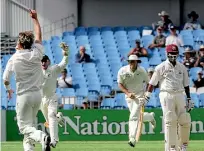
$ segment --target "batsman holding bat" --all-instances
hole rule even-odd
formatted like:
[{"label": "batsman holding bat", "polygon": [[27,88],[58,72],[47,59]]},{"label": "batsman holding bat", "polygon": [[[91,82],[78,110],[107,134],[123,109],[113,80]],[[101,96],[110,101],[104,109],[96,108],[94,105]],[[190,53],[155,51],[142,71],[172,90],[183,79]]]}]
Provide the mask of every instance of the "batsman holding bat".
[{"label": "batsman holding bat", "polygon": [[[140,120],[141,108],[145,105],[147,101],[144,97],[144,85],[148,83],[149,79],[146,71],[142,68],[138,66],[138,63],[142,62],[140,61],[136,55],[130,55],[128,59],[128,61],[129,65],[122,67],[118,72],[118,78],[117,80],[119,87],[125,94],[126,99],[130,113],[129,120],[129,140],[128,144],[132,147],[134,147],[136,142],[136,136],[138,128],[137,128],[139,120]],[[154,127],[156,126],[156,122],[154,118],[154,113],[144,113],[144,116],[143,121],[146,122],[151,122],[152,126]]]},{"label": "batsman holding bat", "polygon": [[[176,60],[179,54],[178,46],[171,44],[166,47],[167,60],[163,62],[155,68],[155,71],[150,81],[150,82],[145,96],[147,100],[151,95],[152,90],[154,85],[155,87],[160,82],[160,93],[159,95],[162,108],[165,125],[165,151],[178,151],[177,136],[177,123],[179,126],[179,136],[180,142],[179,146],[181,151],[187,151],[187,148],[189,141],[191,122],[191,118],[188,112],[195,106],[191,100],[190,96],[189,83],[189,79],[187,70],[185,66],[177,61]],[[184,91],[185,91],[187,98],[187,103],[185,98]]]},{"label": "batsman holding bat", "polygon": [[62,49],[63,57],[62,61],[58,64],[52,65],[54,66],[48,66],[50,65],[50,61],[48,56],[44,55],[42,61],[41,59],[41,63],[43,71],[44,81],[42,85],[43,86],[42,93],[42,99],[41,110],[46,120],[46,127],[49,127],[51,140],[50,147],[51,145],[54,149],[55,148],[58,141],[59,141],[58,134],[58,122],[61,126],[64,122],[64,121],[62,113],[60,111],[57,115],[58,99],[58,98],[55,92],[56,90],[57,77],[66,66],[68,63],[68,54],[69,52],[68,47],[65,43],[61,43],[60,46]]}]

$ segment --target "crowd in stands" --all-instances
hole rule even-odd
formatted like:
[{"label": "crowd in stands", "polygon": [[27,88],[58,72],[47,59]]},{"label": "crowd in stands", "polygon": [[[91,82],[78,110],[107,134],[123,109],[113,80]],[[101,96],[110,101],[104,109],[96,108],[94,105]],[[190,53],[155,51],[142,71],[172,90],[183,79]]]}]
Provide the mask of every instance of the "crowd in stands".
[{"label": "crowd in stands", "polygon": [[[68,32],[63,33],[62,40],[64,39],[70,46],[71,52],[69,60],[69,66],[75,63],[75,65],[71,66],[71,70],[67,68],[63,70],[61,75],[57,81],[58,88],[74,88],[76,94],[80,94],[78,98],[81,102],[81,108],[88,109],[94,107],[103,107],[107,97],[118,101],[115,106],[119,106],[125,107],[126,106],[123,101],[121,101],[124,96],[116,94],[120,92],[115,81],[118,69],[123,65],[127,65],[126,59],[129,55],[134,54],[141,58],[142,62],[141,65],[146,69],[150,79],[154,71],[154,67],[166,59],[165,52],[165,46],[171,44],[175,44],[180,48],[179,61],[183,63],[189,70],[189,74],[191,78],[191,87],[198,88],[204,87],[204,79],[203,75],[204,65],[204,30],[200,31],[199,36],[193,36],[193,30],[197,31],[202,29],[202,27],[198,20],[199,16],[195,11],[190,12],[188,15],[189,20],[182,29],[175,26],[170,19],[170,15],[165,11],[163,11],[158,14],[161,18],[161,20],[152,24],[152,28],[148,28],[153,31],[148,35],[143,34],[144,28],[141,32],[136,28],[130,28],[127,30],[123,27],[117,28],[119,32],[114,31],[111,27],[106,27],[99,29],[96,27],[92,27],[92,32],[88,32],[89,28],[77,31],[76,29],[74,33]],[[85,100],[83,96],[87,96],[86,89],[82,89],[82,91],[77,88],[78,84],[83,87],[85,83],[83,78],[86,76],[88,83],[94,87],[94,90],[101,91],[97,93],[89,93],[89,96]],[[48,46],[52,49],[55,48],[55,43],[61,40],[52,38],[49,44],[46,40],[44,44],[46,50]],[[54,51],[48,55],[52,62],[55,57],[55,62],[59,62],[57,55]],[[99,79],[104,87],[100,89],[95,85]],[[77,43],[77,52],[73,54],[72,50]],[[63,104],[60,100],[59,108],[63,108]],[[155,91],[159,91],[159,85],[156,85]],[[95,68],[91,68],[92,64],[95,64]],[[91,67],[83,65],[85,64],[90,64]],[[95,76],[98,71],[99,78]],[[155,106],[159,107],[159,105],[148,105],[151,106]],[[91,104],[94,99],[96,103]],[[109,104],[111,109],[114,106]],[[83,40],[79,40],[80,35]],[[88,43],[91,47],[86,47]],[[84,73],[81,72],[83,67]],[[111,72],[106,69],[110,68]],[[63,91],[59,93],[63,95]],[[121,30],[121,35],[118,34]],[[81,66],[77,64],[83,64]],[[204,99],[203,101],[203,107],[204,105]],[[108,62],[103,60],[108,60]]]}]

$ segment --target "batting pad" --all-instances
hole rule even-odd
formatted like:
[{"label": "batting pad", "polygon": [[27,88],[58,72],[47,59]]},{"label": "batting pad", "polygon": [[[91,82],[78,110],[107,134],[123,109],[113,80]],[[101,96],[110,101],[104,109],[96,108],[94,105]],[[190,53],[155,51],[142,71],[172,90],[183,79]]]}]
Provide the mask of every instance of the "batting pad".
[{"label": "batting pad", "polygon": [[179,131],[180,141],[181,145],[186,144],[188,144],[190,135],[191,122],[191,118],[189,113],[184,113],[180,115],[178,119],[179,127]]}]

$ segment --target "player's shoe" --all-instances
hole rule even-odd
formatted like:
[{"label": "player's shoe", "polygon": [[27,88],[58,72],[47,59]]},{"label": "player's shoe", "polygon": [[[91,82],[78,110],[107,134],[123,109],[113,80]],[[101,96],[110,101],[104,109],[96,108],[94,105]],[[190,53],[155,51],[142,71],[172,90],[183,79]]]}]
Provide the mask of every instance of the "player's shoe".
[{"label": "player's shoe", "polygon": [[155,117],[155,113],[153,112],[149,113],[151,114],[153,118],[151,122],[151,123],[153,130],[156,126],[156,121],[154,117]]},{"label": "player's shoe", "polygon": [[174,148],[170,148],[170,151],[176,151],[176,149]]},{"label": "player's shoe", "polygon": [[51,147],[56,148],[56,146],[58,142],[56,141],[52,142],[50,144]]},{"label": "player's shoe", "polygon": [[43,140],[42,145],[42,151],[51,151],[50,144],[51,140],[50,136],[48,136],[46,135]]},{"label": "player's shoe", "polygon": [[182,148],[181,146],[180,151],[187,151],[187,146],[186,145],[182,145]]},{"label": "player's shoe", "polygon": [[130,139],[128,143],[131,147],[135,147],[136,141],[134,138],[130,138]]},{"label": "player's shoe", "polygon": [[57,115],[56,115],[59,126],[62,127],[65,125],[65,120],[63,116],[62,112],[58,112]]}]

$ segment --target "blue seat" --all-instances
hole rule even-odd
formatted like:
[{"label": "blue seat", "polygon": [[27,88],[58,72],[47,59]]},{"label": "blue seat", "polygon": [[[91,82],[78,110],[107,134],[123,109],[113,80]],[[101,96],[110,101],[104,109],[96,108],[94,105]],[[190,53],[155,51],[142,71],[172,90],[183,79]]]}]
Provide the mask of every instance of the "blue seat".
[{"label": "blue seat", "polygon": [[192,78],[192,80],[196,80],[197,79],[197,75],[198,71],[202,71],[202,68],[198,67],[194,67],[190,69],[189,74]]},{"label": "blue seat", "polygon": [[57,36],[52,36],[51,39],[53,41],[57,40],[61,40],[61,37]]},{"label": "blue seat", "polygon": [[100,95],[103,96],[110,96],[111,90],[110,86],[102,85],[101,84],[101,88]]},{"label": "blue seat", "polygon": [[118,37],[127,37],[126,31],[116,31],[114,35],[115,35],[116,39]]},{"label": "blue seat", "polygon": [[180,33],[180,35],[185,36],[192,36],[192,30],[181,30]]},{"label": "blue seat", "polygon": [[157,104],[158,99],[159,98],[157,98],[155,93],[152,93],[151,97],[150,97],[149,101],[146,105],[146,107],[150,108],[154,108],[157,107],[158,103]]},{"label": "blue seat", "polygon": [[112,81],[111,75],[109,76],[102,75],[100,76],[101,86],[109,86],[111,88],[113,84],[113,79]]},{"label": "blue seat", "polygon": [[115,103],[115,99],[111,98],[105,98],[107,99],[103,99],[100,107],[103,109],[109,109],[113,108]]},{"label": "blue seat", "polygon": [[67,43],[69,46],[69,44],[73,44],[76,45],[76,41],[75,36],[71,35],[66,35],[68,36],[64,36],[63,41]]},{"label": "blue seat", "polygon": [[199,95],[199,99],[201,103],[200,106],[203,107],[204,107],[204,93],[202,93]]},{"label": "blue seat", "polygon": [[194,39],[192,38],[187,37],[183,37],[182,39],[184,46],[189,46],[193,47],[194,45]]},{"label": "blue seat", "polygon": [[88,95],[88,89],[85,87],[81,88],[76,89],[76,94],[75,92],[76,96],[84,97],[87,97]]},{"label": "blue seat", "polygon": [[98,77],[93,77],[89,79],[87,83],[88,83],[88,90],[91,91],[98,92],[99,94],[101,86],[102,85],[100,85]]},{"label": "blue seat", "polygon": [[150,67],[149,62],[143,62],[138,65],[142,66],[145,70],[146,68],[146,70]]},{"label": "blue seat", "polygon": [[125,27],[121,26],[116,26],[118,27],[114,27],[113,30],[113,31],[117,32],[118,31],[124,31],[125,29]]},{"label": "blue seat", "polygon": [[114,108],[124,108],[122,109],[127,108],[127,103],[125,99],[125,94],[123,93],[119,93],[115,95],[115,99],[116,101]]},{"label": "blue seat", "polygon": [[127,28],[126,26],[126,31],[129,31],[127,32],[137,30],[139,29],[135,26],[128,26]]},{"label": "blue seat", "polygon": [[69,97],[75,97],[76,95],[75,94],[75,90],[72,88],[63,88],[62,91],[62,96]]},{"label": "blue seat", "polygon": [[153,35],[146,35],[141,38],[144,48],[145,47],[146,48],[151,44],[152,44],[153,39],[154,39]]},{"label": "blue seat", "polygon": [[88,27],[87,31],[88,29],[88,33],[93,32],[99,31],[99,28],[97,27]]},{"label": "blue seat", "polygon": [[139,57],[139,58],[143,64],[143,62],[148,62],[148,58],[146,57]]},{"label": "blue seat", "polygon": [[62,36],[65,37],[65,36],[74,35],[74,32],[70,32],[66,31],[67,32],[63,32]]},{"label": "blue seat", "polygon": [[150,58],[149,63],[150,66],[155,66],[159,65],[162,61],[160,56],[158,56]]},{"label": "blue seat", "polygon": [[200,101],[197,94],[196,93],[192,93],[190,94],[191,98],[194,102],[195,107],[198,108],[200,107]]},{"label": "blue seat", "polygon": [[101,28],[101,32],[108,31],[112,31],[112,28],[109,26],[104,26],[102,27]]},{"label": "blue seat", "polygon": [[77,27],[75,28],[75,32],[86,32],[86,28],[82,26],[81,27]]},{"label": "blue seat", "polygon": [[122,66],[121,61],[120,63],[118,62],[110,62],[110,67],[113,78],[114,82],[115,81],[117,80],[117,75],[119,70]]},{"label": "blue seat", "polygon": [[196,29],[198,30],[193,30],[192,32],[195,39],[198,37],[203,36],[204,36],[204,30],[202,29]]},{"label": "blue seat", "polygon": [[137,30],[133,30],[128,32],[128,37],[130,41],[135,41],[136,39],[140,39],[141,37],[140,36],[140,32]]},{"label": "blue seat", "polygon": [[71,104],[64,104],[63,107],[64,110],[72,110],[73,109],[73,105]]}]

